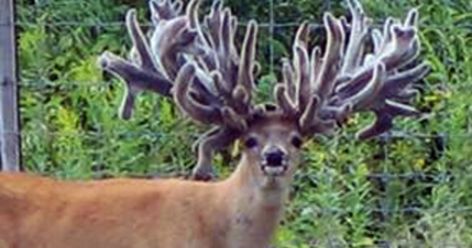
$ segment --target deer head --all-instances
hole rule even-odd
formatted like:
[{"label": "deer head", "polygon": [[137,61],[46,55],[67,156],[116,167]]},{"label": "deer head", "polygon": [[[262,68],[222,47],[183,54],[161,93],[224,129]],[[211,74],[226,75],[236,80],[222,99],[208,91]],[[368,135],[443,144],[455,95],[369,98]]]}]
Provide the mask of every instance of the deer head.
[{"label": "deer head", "polygon": [[287,119],[280,115],[276,114],[272,116],[262,116],[254,120],[249,124],[249,128],[240,138],[242,145],[242,159],[238,168],[242,173],[242,177],[252,181],[252,184],[263,190],[268,190],[287,189],[298,164],[302,142],[302,137],[297,127],[294,122]]},{"label": "deer head", "polygon": [[323,20],[327,35],[325,49],[308,47],[310,26],[307,22],[300,25],[293,44],[293,59],[283,59],[282,81],[274,89],[275,104],[254,104],[252,97],[256,88],[259,67],[255,60],[258,27],[256,21],[250,21],[247,26],[245,37],[239,50],[234,37],[239,23],[228,8],[223,9],[221,1],[215,1],[210,12],[201,23],[197,14],[199,0],[191,0],[185,12],[182,11],[182,2],[178,0],[151,0],[150,5],[154,30],[149,42],[139,27],[134,9],[128,12],[126,20],[128,31],[134,44],[129,61],[106,51],[99,59],[101,67],[126,81],[127,89],[120,112],[124,119],[131,117],[135,96],[139,91],[148,90],[167,97],[172,97],[182,112],[197,122],[213,127],[198,140],[198,161],[194,173],[197,179],[207,179],[212,172],[211,161],[214,151],[232,145],[237,138],[244,142],[243,159],[249,161],[251,174],[262,177],[263,184],[268,186],[280,179],[290,177],[294,170],[303,138],[309,138],[315,134],[326,134],[342,126],[351,115],[360,112],[373,112],[376,117],[374,123],[358,133],[357,137],[363,139],[372,138],[391,129],[396,116],[417,116],[421,114],[408,104],[417,93],[411,85],[425,76],[429,70],[427,64],[415,62],[419,52],[419,40],[417,34],[418,11],[414,9],[408,12],[406,19],[402,22],[388,17],[382,31],[371,27],[371,21],[365,15],[358,1],[347,0],[352,17],[349,22],[346,17],[336,18],[330,13],[325,14]]}]

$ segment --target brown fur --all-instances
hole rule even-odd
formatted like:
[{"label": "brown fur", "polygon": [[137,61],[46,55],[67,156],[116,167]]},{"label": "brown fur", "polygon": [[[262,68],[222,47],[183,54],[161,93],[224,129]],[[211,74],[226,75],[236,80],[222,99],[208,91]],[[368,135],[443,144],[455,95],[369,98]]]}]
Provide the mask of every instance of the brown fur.
[{"label": "brown fur", "polygon": [[286,138],[294,127],[266,122],[263,128],[256,127],[252,129],[263,145],[276,144],[286,148],[292,157],[288,174],[272,182],[264,177],[258,165],[259,149],[245,150],[237,170],[225,181],[209,183],[177,180],[113,179],[100,181],[82,182],[66,182],[19,173],[15,174],[0,173],[0,247],[28,248],[33,247],[69,248],[80,247],[154,247],[237,248],[256,248],[267,247],[279,221],[297,159],[297,151],[287,147]]}]

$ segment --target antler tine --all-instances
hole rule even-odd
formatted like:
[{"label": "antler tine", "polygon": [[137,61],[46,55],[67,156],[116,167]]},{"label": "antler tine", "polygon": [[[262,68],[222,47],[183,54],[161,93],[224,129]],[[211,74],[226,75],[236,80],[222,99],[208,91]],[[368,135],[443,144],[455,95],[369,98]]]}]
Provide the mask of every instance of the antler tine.
[{"label": "antler tine", "polygon": [[359,2],[352,0],[347,1],[352,17],[351,26],[350,24],[351,33],[344,57],[343,65],[341,71],[342,74],[348,74],[353,73],[355,68],[358,67],[361,62],[359,59],[363,51],[365,39],[369,36],[369,27],[370,21],[366,17],[363,9]]},{"label": "antler tine", "polygon": [[233,92],[233,97],[238,105],[236,108],[240,114],[249,114],[249,104],[251,100],[251,95],[255,87],[254,75],[255,69],[256,39],[258,31],[257,24],[255,21],[251,20],[248,25],[244,41],[241,50],[241,56],[239,64],[237,87],[236,86]]},{"label": "antler tine", "polygon": [[136,10],[132,9],[126,14],[126,25],[134,47],[133,47],[137,53],[139,59],[138,63],[140,63],[143,69],[146,70],[156,71],[156,67],[154,59],[150,53],[150,50],[143,33],[139,26],[136,15]]},{"label": "antler tine", "polygon": [[290,99],[295,99],[296,89],[295,81],[294,76],[294,71],[290,62],[287,58],[285,58],[281,60],[283,65],[282,67],[282,71],[284,87],[285,87],[288,95]]},{"label": "antler tine", "polygon": [[296,105],[292,102],[291,98],[288,93],[286,85],[282,84],[279,84],[275,86],[274,91],[274,95],[277,105],[281,108],[285,115],[289,116],[292,115],[296,114],[298,110],[297,109]]},{"label": "antler tine", "polygon": [[294,102],[296,102],[300,111],[305,108],[309,101],[310,95],[310,75],[311,71],[310,64],[310,59],[308,53],[308,46],[307,42],[309,34],[309,26],[308,22],[305,22],[300,25],[295,38],[293,49],[294,55],[294,64],[296,79],[296,89]]},{"label": "antler tine", "polygon": [[[317,46],[312,49],[312,50],[310,62],[310,66],[312,71],[310,79],[310,83],[311,81],[312,83],[316,82],[316,78],[320,71],[322,63],[321,51],[320,47]],[[311,85],[312,88],[313,86],[314,85]]]},{"label": "antler tine", "polygon": [[[378,29],[374,29],[372,32],[371,36],[373,43],[373,53],[376,54],[380,51],[381,47],[382,46],[384,37],[383,38],[382,34]],[[370,63],[367,58],[366,58],[367,60],[363,62]]]},{"label": "antler tine", "polygon": [[308,22],[304,22],[299,27],[296,34],[293,46],[294,57],[292,62],[293,68],[288,59],[283,59],[283,83],[276,86],[274,90],[274,95],[279,107],[281,107],[284,113],[289,116],[295,116],[309,104],[311,92],[311,82],[310,82],[314,65],[307,52],[308,46],[309,26]]},{"label": "antler tine", "polygon": [[324,15],[324,24],[326,28],[327,34],[327,39],[326,48],[322,63],[320,67],[320,70],[315,82],[315,93],[320,97],[323,102],[328,97],[334,86],[339,69],[341,65],[340,64],[343,52],[344,40],[344,31],[341,24],[339,20],[338,20],[329,13]]},{"label": "antler tine", "polygon": [[312,52],[310,59],[307,49],[299,49],[295,57],[303,56],[311,66],[311,72],[309,69],[307,78],[313,83],[307,83],[303,90],[305,102],[304,104],[299,105],[299,112],[301,116],[299,123],[302,132],[308,133],[315,130],[318,132],[326,132],[333,128],[335,123],[329,120],[326,121],[319,118],[320,110],[325,103],[335,83],[337,74],[340,68],[340,59],[342,54],[344,39],[344,31],[340,21],[333,17],[330,13],[324,14],[324,22],[327,33],[327,43],[325,52],[323,58],[320,58],[319,48],[315,47]]},{"label": "antler tine", "polygon": [[135,57],[137,57],[137,61],[131,62],[125,60],[110,52],[105,52],[99,57],[98,62],[102,69],[110,72],[123,79],[126,83],[126,90],[120,110],[120,114],[123,119],[129,119],[132,113],[135,97],[138,92],[144,90],[149,90],[164,96],[170,96],[170,90],[172,86],[171,82],[163,75],[162,71],[158,70],[155,62],[152,56],[148,45],[136,19],[136,13],[133,9],[127,12],[126,21],[127,27],[136,51]]},{"label": "antler tine", "polygon": [[149,3],[149,7],[151,11],[151,20],[153,21],[154,25],[158,25],[159,21],[162,20],[167,20],[172,19],[176,17],[181,13],[183,4],[181,0],[174,0],[173,2],[170,0],[150,0]]}]

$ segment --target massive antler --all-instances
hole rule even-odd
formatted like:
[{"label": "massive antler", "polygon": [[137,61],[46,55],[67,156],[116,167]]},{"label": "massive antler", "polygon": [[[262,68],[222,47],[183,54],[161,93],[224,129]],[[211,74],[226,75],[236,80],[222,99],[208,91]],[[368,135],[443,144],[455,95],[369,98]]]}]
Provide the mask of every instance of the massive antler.
[{"label": "massive antler", "polygon": [[[151,0],[150,5],[154,29],[149,43],[140,28],[134,10],[129,11],[126,18],[127,28],[133,43],[129,61],[106,51],[99,59],[101,67],[126,81],[127,89],[120,112],[125,120],[131,116],[136,95],[139,91],[148,90],[167,97],[172,97],[182,111],[196,121],[214,126],[198,140],[198,162],[193,175],[198,179],[209,179],[212,175],[211,159],[214,151],[229,146],[251,125],[251,121],[267,115],[267,110],[252,105],[252,93],[255,88],[254,77],[259,68],[255,60],[257,25],[253,20],[248,23],[244,40],[239,52],[234,41],[237,27],[237,20],[227,8],[223,9],[221,1],[215,1],[209,14],[200,23],[197,12],[201,0],[191,0],[183,14],[181,0]],[[344,17],[337,19],[328,13],[323,17],[328,40],[322,57],[320,47],[313,48],[310,53],[308,48],[309,24],[303,23],[297,32],[293,46],[293,61],[283,60],[283,82],[274,88],[277,107],[271,114],[282,114],[285,119],[297,121],[301,132],[305,135],[329,132],[355,112],[369,111],[375,113],[376,119],[372,125],[357,134],[359,138],[370,138],[389,130],[395,116],[415,116],[420,113],[407,104],[415,94],[412,84],[425,76],[429,69],[426,64],[412,65],[419,52],[419,41],[417,35],[418,11],[411,10],[403,23],[389,18],[385,23],[383,32],[370,28],[370,23],[357,0],[347,0],[353,18],[349,24]],[[372,39],[372,49],[366,44]]]},{"label": "massive antler", "polygon": [[199,21],[197,13],[200,1],[192,0],[187,6],[186,13],[182,12],[182,2],[178,0],[151,0],[150,5],[154,30],[149,44],[140,28],[133,9],[127,13],[126,22],[128,31],[134,45],[130,55],[130,60],[125,60],[109,52],[105,52],[98,61],[101,67],[126,81],[126,91],[120,113],[125,120],[131,117],[135,96],[139,91],[148,90],[167,97],[173,97],[180,109],[193,119],[201,123],[216,126],[198,140],[198,162],[193,175],[198,179],[205,179],[212,174],[211,161],[213,150],[230,145],[247,127],[247,120],[253,108],[251,104],[252,92],[255,86],[254,77],[258,67],[255,61],[256,38],[258,30],[256,22],[252,21],[248,24],[245,38],[239,53],[234,41],[237,25],[237,20],[228,9],[223,9],[221,1],[215,1],[203,24]]},{"label": "massive antler", "polygon": [[[338,124],[342,124],[346,118],[356,112],[371,111],[375,113],[376,119],[374,123],[356,135],[362,139],[374,137],[388,130],[392,127],[393,118],[397,116],[416,116],[420,113],[406,103],[416,94],[412,84],[425,76],[430,69],[426,64],[412,65],[419,52],[419,43],[417,32],[418,13],[416,9],[409,11],[405,21],[401,23],[391,18],[386,19],[383,32],[376,29],[371,31],[370,26],[371,22],[365,15],[361,6],[357,0],[347,0],[352,17],[350,24],[344,17],[337,19],[329,13],[325,14],[324,20],[327,36],[327,41],[323,57],[321,57],[320,48],[316,46],[309,55],[307,42],[310,26],[306,23],[302,24],[298,30],[293,46],[294,57],[292,62],[285,60],[283,64],[283,83],[277,86],[274,93],[279,107],[288,115],[298,115],[300,128],[306,134],[331,131]],[[371,52],[367,52],[369,36],[373,39],[373,47]]]}]

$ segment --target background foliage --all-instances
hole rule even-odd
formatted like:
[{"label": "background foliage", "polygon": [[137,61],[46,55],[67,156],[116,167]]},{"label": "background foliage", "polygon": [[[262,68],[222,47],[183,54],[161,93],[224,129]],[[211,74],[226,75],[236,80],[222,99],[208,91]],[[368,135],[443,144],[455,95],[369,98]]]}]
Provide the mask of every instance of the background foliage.
[{"label": "background foliage", "polygon": [[[367,142],[359,142],[352,139],[352,133],[372,116],[357,116],[346,130],[330,138],[318,138],[306,146],[305,163],[297,174],[286,216],[274,242],[277,247],[470,247],[472,243],[472,57],[472,3],[468,0],[395,0],[363,0],[363,4],[368,14],[380,23],[388,15],[403,18],[408,8],[418,5],[421,16],[422,55],[433,67],[432,73],[423,82],[416,106],[424,111],[433,113],[427,120],[398,120],[396,138],[386,137]],[[98,70],[95,62],[98,54],[107,49],[125,55],[130,43],[122,23],[125,12],[131,7],[139,8],[140,20],[147,20],[146,1],[114,0],[17,0],[21,89],[22,147],[25,167],[30,171],[68,179],[86,179],[105,176],[133,176],[154,175],[167,176],[187,173],[195,162],[190,146],[201,129],[180,116],[173,104],[161,98],[145,93],[138,101],[134,118],[127,122],[117,118],[117,110],[123,89],[118,80]],[[290,55],[290,43],[296,28],[289,26],[275,28],[273,39],[263,27],[259,45],[259,60],[263,63],[264,75],[260,82],[261,93],[265,94],[279,72],[280,58]],[[300,0],[274,0],[274,17],[276,23],[296,22],[305,19],[320,23],[323,10],[330,9],[337,14],[345,13],[346,7],[342,1]],[[227,2],[243,22],[255,17],[260,22],[270,22],[269,1],[232,0]],[[324,42],[322,29],[313,39],[314,43]],[[272,44],[275,66],[270,72],[270,48]],[[232,168],[219,166],[220,175],[226,175]],[[230,155],[216,158],[221,165]]]}]

